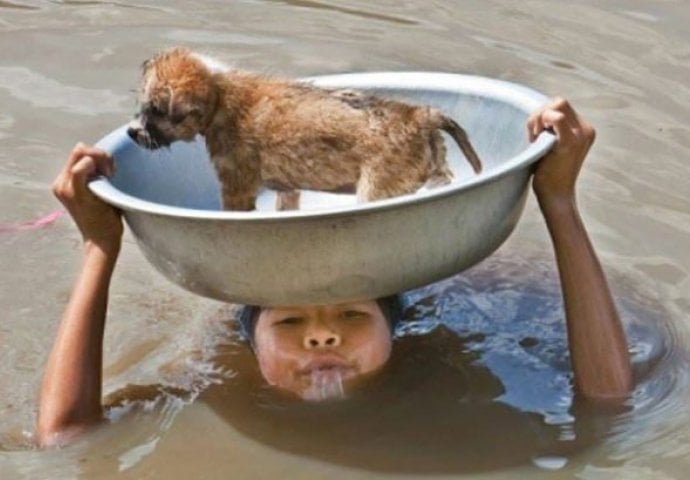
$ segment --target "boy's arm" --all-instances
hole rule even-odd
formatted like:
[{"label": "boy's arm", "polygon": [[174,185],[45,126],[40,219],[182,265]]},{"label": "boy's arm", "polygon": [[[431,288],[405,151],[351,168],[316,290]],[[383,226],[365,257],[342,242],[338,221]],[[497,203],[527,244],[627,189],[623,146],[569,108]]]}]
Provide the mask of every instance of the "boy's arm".
[{"label": "boy's arm", "polygon": [[94,197],[88,189],[87,184],[89,178],[98,173],[109,175],[113,172],[112,160],[105,152],[78,144],[71,154],[65,167],[54,183],[53,190],[58,199],[64,204],[82,233],[84,242],[83,263],[61,322],[45,371],[40,396],[37,431],[38,443],[43,446],[64,443],[84,428],[99,421],[102,417],[101,398],[102,346],[106,314],[109,283],[121,245],[122,225],[119,212]]},{"label": "boy's arm", "polygon": [[533,187],[552,239],[560,277],[566,316],[569,345],[577,392],[588,398],[602,400],[621,400],[629,394],[633,386],[632,373],[625,335],[603,271],[579,214],[576,202],[575,185],[580,168],[595,138],[594,129],[579,117],[566,100],[557,99],[530,117],[527,123],[531,141],[544,129],[552,129],[558,140],[552,151],[540,161],[535,171]]}]

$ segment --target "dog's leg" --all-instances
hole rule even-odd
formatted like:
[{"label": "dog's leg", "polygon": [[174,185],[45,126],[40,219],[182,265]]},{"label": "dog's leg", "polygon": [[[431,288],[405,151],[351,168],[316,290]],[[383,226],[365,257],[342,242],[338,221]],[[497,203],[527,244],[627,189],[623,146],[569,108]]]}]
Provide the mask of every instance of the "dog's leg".
[{"label": "dog's leg", "polygon": [[362,166],[361,174],[356,189],[358,203],[385,199],[415,192],[423,185],[423,181],[395,174],[388,169],[396,163],[382,159],[382,161],[375,161]]},{"label": "dog's leg", "polygon": [[224,210],[250,211],[255,209],[255,202],[257,193],[260,183],[260,172],[258,167],[248,163],[236,162],[231,157],[212,157],[212,161],[215,167],[221,187],[222,202]]},{"label": "dog's leg", "polygon": [[255,209],[255,203],[256,197],[253,195],[238,195],[235,193],[230,193],[224,190],[222,198],[223,202],[223,209],[231,211],[251,211]]},{"label": "dog's leg", "polygon": [[276,210],[281,211],[294,210],[298,210],[300,206],[300,190],[290,190],[288,191],[278,191],[276,201]]},{"label": "dog's leg", "polygon": [[431,170],[425,186],[432,188],[449,184],[453,178],[453,174],[448,165],[447,160],[447,153],[443,138],[438,130],[432,131],[429,139],[429,143],[431,159],[430,166]]}]

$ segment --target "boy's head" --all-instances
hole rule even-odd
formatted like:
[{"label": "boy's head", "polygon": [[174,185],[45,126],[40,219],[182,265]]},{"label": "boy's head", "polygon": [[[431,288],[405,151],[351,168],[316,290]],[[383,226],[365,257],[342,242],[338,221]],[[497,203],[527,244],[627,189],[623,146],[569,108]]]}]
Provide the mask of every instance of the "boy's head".
[{"label": "boy's head", "polygon": [[379,370],[389,358],[392,346],[392,334],[401,316],[400,299],[397,295],[376,300],[334,305],[273,307],[246,306],[240,316],[240,325],[251,343],[257,358],[262,375],[269,384],[308,400],[319,400],[342,397],[345,389],[350,388],[367,375]]}]

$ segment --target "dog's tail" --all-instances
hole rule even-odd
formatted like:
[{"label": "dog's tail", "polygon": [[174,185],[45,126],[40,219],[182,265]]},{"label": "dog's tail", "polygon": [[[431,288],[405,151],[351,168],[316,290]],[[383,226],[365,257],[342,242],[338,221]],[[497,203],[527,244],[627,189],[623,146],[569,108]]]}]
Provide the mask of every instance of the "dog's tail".
[{"label": "dog's tail", "polygon": [[465,131],[459,124],[452,119],[438,112],[437,111],[438,127],[439,128],[447,132],[455,141],[472,167],[475,173],[480,173],[482,169],[482,164],[476,152],[471,144]]}]

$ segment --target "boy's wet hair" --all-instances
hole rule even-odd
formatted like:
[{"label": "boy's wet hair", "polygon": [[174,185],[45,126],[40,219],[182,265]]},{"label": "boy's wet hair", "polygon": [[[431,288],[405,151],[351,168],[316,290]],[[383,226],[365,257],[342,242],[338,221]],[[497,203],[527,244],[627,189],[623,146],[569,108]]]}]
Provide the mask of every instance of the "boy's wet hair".
[{"label": "boy's wet hair", "polygon": [[[379,298],[376,301],[388,323],[392,334],[394,333],[397,325],[401,320],[403,311],[402,304],[402,298],[400,294],[396,294]],[[262,308],[261,306],[253,305],[245,305],[241,310],[238,317],[241,332],[248,341],[253,345],[254,343],[254,335],[256,323]]]}]

